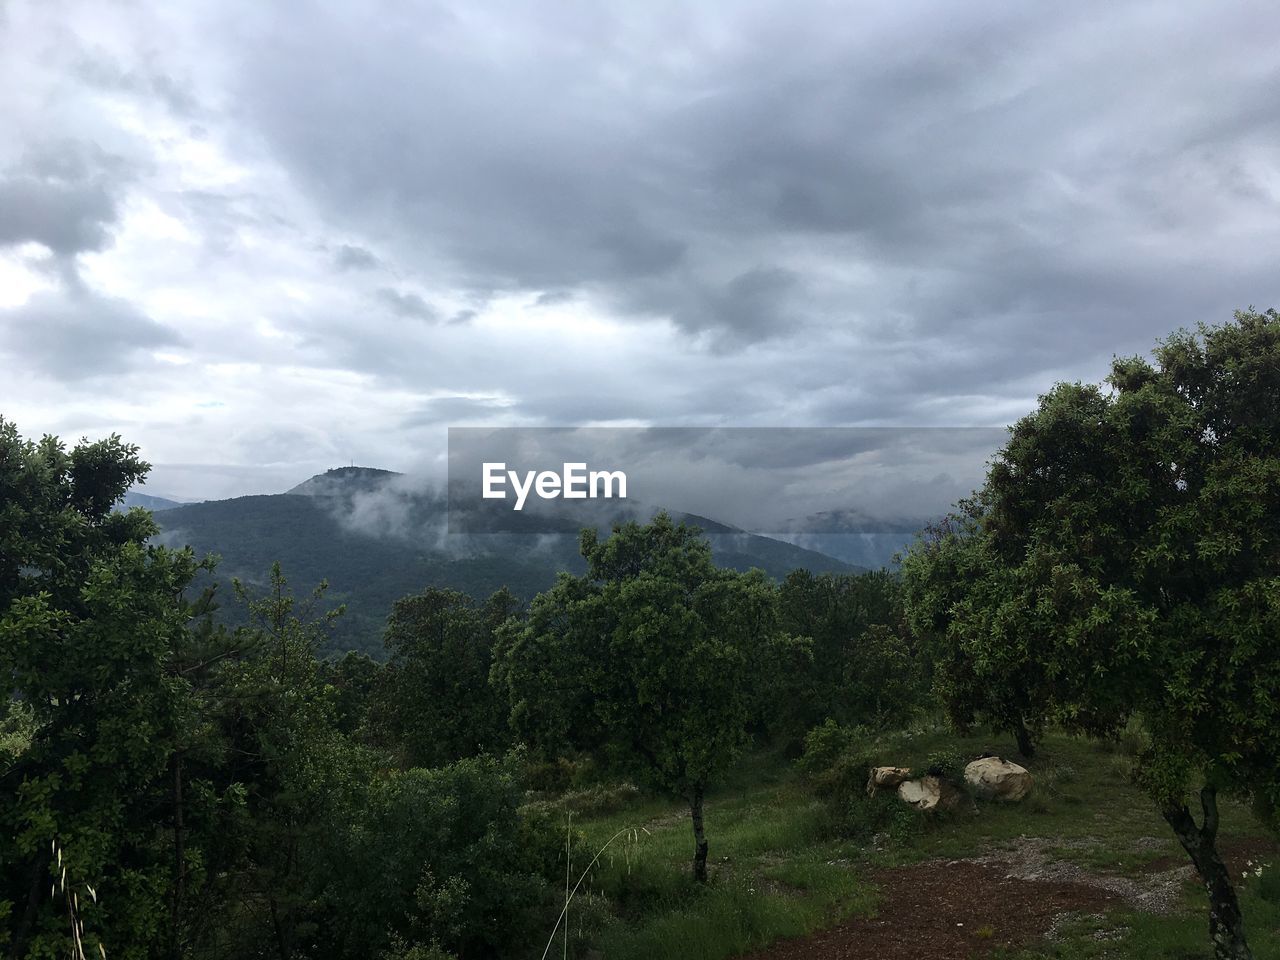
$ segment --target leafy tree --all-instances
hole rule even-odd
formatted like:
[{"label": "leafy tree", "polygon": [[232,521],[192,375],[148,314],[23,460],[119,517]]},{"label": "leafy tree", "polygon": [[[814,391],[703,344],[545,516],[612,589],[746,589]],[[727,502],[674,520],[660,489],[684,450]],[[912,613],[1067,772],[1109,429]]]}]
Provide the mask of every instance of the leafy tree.
[{"label": "leafy tree", "polygon": [[509,711],[499,689],[488,683],[496,629],[518,610],[518,602],[508,590],[500,590],[481,606],[458,591],[432,588],[395,602],[384,639],[390,656],[379,689],[377,711],[378,726],[405,766],[437,766],[486,751],[501,750],[508,741],[506,716]]},{"label": "leafy tree", "polygon": [[[1111,735],[1135,712],[1145,720],[1152,743],[1139,759],[1138,775],[1190,857],[1208,891],[1211,939],[1217,958],[1251,957],[1235,890],[1217,849],[1220,791],[1249,796],[1274,823],[1280,803],[1280,522],[1280,314],[1239,311],[1233,323],[1175,334],[1157,346],[1154,364],[1139,358],[1117,359],[1108,380],[1110,391],[1080,384],[1060,385],[1040,400],[1038,411],[1019,422],[990,469],[986,484],[952,528],[914,548],[904,565],[913,620],[942,634],[953,654],[943,671],[962,663],[974,682],[989,684],[995,696],[1017,697],[1020,682],[1029,690],[1028,708],[1073,730]],[[1188,796],[1198,786],[1202,817],[1197,824]]]},{"label": "leafy tree", "polygon": [[920,704],[925,683],[922,658],[914,647],[904,623],[900,587],[897,576],[885,570],[853,575],[814,575],[805,569],[791,573],[781,585],[779,598],[781,623],[787,633],[812,639],[812,657],[797,664],[777,681],[787,714],[783,722],[792,732],[801,733],[830,718],[840,723],[886,727],[903,723]]},{"label": "leafy tree", "polygon": [[759,571],[743,574],[715,568],[708,545],[697,530],[659,514],[649,525],[620,525],[602,542],[593,530],[584,530],[580,543],[589,571],[581,578],[562,574],[556,586],[534,600],[527,622],[511,624],[505,631],[493,678],[510,696],[512,724],[519,735],[548,751],[573,748],[597,751],[657,786],[681,796],[689,803],[695,841],[694,878],[705,881],[708,848],[703,819],[704,796],[716,777],[746,747],[761,680],[786,643],[778,625],[777,590]]},{"label": "leafy tree", "polygon": [[349,651],[341,657],[323,660],[317,665],[321,681],[330,688],[334,697],[335,720],[337,727],[345,736],[366,735],[375,692],[383,676],[384,665],[359,651]]},{"label": "leafy tree", "polygon": [[549,889],[543,873],[564,841],[559,831],[521,816],[519,808],[525,799],[515,755],[499,760],[484,755],[434,769],[415,768],[369,779],[361,789],[361,801],[346,823],[335,824],[324,872],[327,881],[317,894],[319,929],[316,941],[325,945],[322,956],[360,960],[394,948],[439,949],[460,957],[481,958],[512,955],[512,949],[526,944],[544,917]]},{"label": "leafy tree", "polygon": [[66,950],[71,935],[61,903],[46,895],[56,872],[78,896],[86,950],[106,941],[115,956],[140,957],[167,939],[163,930],[171,853],[155,836],[153,800],[167,782],[166,773],[190,695],[189,682],[172,671],[172,652],[185,644],[185,631],[195,610],[181,596],[200,566],[190,554],[147,545],[156,528],[146,511],[112,512],[128,487],[142,480],[149,467],[118,436],[68,449],[48,435],[38,443],[21,440],[14,425],[0,418],[0,681],[7,692],[5,713],[20,724],[21,749],[7,748],[0,769],[0,937],[14,957],[55,955]]},{"label": "leafy tree", "polygon": [[337,691],[324,682],[315,652],[326,642],[328,628],[343,610],[324,610],[324,582],[299,603],[277,564],[272,569],[266,591],[255,597],[241,582],[234,583],[237,598],[248,610],[247,650],[222,676],[223,718],[229,748],[222,777],[239,785],[244,797],[242,816],[227,828],[235,839],[236,859],[226,872],[218,898],[227,901],[241,943],[221,944],[220,953],[248,952],[251,944],[268,944],[280,960],[324,951],[315,941],[318,924],[316,893],[329,882],[326,852],[333,833],[353,818],[360,805],[362,785],[376,776],[376,757],[342,735],[338,728]]},{"label": "leafy tree", "polygon": [[989,542],[980,535],[984,508],[978,499],[963,500],[954,514],[924,531],[923,542],[904,563],[903,571],[910,626],[924,641],[934,668],[933,682],[953,725],[963,730],[979,720],[1015,736],[1021,756],[1032,759],[1044,727],[1045,709],[1051,694],[1052,679],[1045,663],[1027,648],[1036,638],[1016,631],[1013,621],[999,623],[1000,637],[985,647],[979,659],[969,647],[957,643],[947,634],[951,610],[984,611],[999,609],[1002,586],[999,581],[1002,560],[989,551]]}]

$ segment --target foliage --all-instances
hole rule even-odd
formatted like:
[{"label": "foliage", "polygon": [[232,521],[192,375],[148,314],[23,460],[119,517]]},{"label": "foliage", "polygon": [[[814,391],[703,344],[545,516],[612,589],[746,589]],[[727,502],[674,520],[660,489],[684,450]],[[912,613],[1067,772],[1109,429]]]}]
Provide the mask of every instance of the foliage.
[{"label": "foliage", "polygon": [[390,656],[379,685],[376,715],[381,734],[398,748],[403,766],[435,766],[487,751],[501,750],[508,740],[506,718],[509,711],[500,688],[488,683],[496,629],[517,611],[519,604],[510,591],[500,590],[481,606],[457,591],[432,588],[395,602],[384,639]]},{"label": "foliage", "polygon": [[924,767],[925,773],[962,785],[964,781],[964,772],[969,759],[964,753],[953,749],[946,749],[932,752],[925,761]]},{"label": "foliage", "polygon": [[[980,709],[1008,722],[1008,710],[1048,717],[1083,733],[1115,736],[1134,712],[1144,715],[1152,738],[1136,769],[1211,889],[1211,929],[1220,956],[1245,955],[1235,897],[1215,849],[1219,789],[1252,796],[1269,816],[1280,807],[1280,649],[1274,641],[1280,626],[1280,314],[1239,312],[1232,324],[1174,334],[1157,347],[1154,364],[1138,358],[1115,360],[1107,392],[1096,386],[1063,383],[1041,399],[1038,411],[1019,422],[991,467],[986,484],[951,527],[915,547],[904,564],[912,621],[942,639],[944,684],[959,719]],[[1202,781],[1203,822],[1196,825],[1185,803],[1189,789]]]},{"label": "foliage", "polygon": [[318,665],[319,676],[332,699],[335,726],[346,736],[368,736],[368,729],[375,691],[382,679],[384,667],[377,661],[359,651],[349,651],[341,657],[321,660]]},{"label": "foliage", "polygon": [[13,425],[0,418],[0,676],[5,678],[11,744],[23,746],[17,753],[8,746],[0,773],[0,917],[6,917],[2,934],[17,955],[62,953],[69,944],[65,912],[47,895],[59,855],[72,885],[92,883],[105,893],[102,903],[82,903],[86,947],[92,952],[104,939],[118,956],[145,956],[149,944],[160,942],[169,851],[155,840],[154,807],[191,693],[189,682],[168,669],[195,609],[180,597],[200,567],[188,552],[175,552],[146,544],[155,529],[146,511],[112,512],[112,505],[148,470],[135,449],[116,437],[67,449],[53,437],[23,442]]},{"label": "foliage", "polygon": [[813,729],[805,737],[803,754],[796,764],[809,781],[816,783],[823,791],[843,793],[861,789],[866,780],[869,767],[873,765],[867,749],[868,732],[863,728],[844,727],[831,718]]},{"label": "foliage", "polygon": [[[761,704],[759,684],[790,645],[778,626],[776,589],[760,572],[741,574],[717,569],[698,531],[661,514],[649,525],[626,524],[602,542],[591,529],[582,533],[581,548],[589,570],[584,577],[561,576],[555,587],[535,599],[526,622],[508,625],[494,667],[494,679],[510,697],[512,726],[518,735],[548,753],[574,748],[597,751],[647,782],[689,801],[697,835],[701,833],[701,808],[704,791],[748,743],[750,725]],[[706,842],[697,836],[694,874],[705,876]]]},{"label": "foliage", "polygon": [[412,769],[372,780],[362,791],[361,802],[347,824],[334,824],[335,833],[318,898],[320,922],[315,941],[326,945],[324,956],[362,958],[399,945],[425,950],[434,947],[465,957],[492,957],[530,938],[539,928],[548,889],[544,873],[555,861],[560,835],[549,822],[529,819],[519,813],[522,791],[518,777],[519,759],[478,757],[435,769]]},{"label": "foliage", "polygon": [[790,634],[811,639],[812,658],[793,665],[778,681],[781,697],[788,707],[779,720],[784,729],[801,732],[826,719],[877,727],[902,726],[922,703],[927,684],[927,662],[904,624],[900,586],[896,575],[885,570],[858,574],[815,575],[805,569],[792,572],[781,584],[779,602],[782,628]]},{"label": "foliage", "polygon": [[3,705],[5,712],[0,718],[0,773],[6,771],[30,746],[37,733],[34,711],[29,704],[21,700],[11,699]]}]

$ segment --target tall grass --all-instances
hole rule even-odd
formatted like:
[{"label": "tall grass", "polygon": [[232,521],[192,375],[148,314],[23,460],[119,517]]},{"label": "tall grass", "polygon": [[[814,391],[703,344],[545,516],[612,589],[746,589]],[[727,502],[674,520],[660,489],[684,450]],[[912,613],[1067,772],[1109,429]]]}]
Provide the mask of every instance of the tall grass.
[{"label": "tall grass", "polygon": [[572,832],[570,816],[566,830],[566,883],[564,904],[553,928],[542,955],[542,960],[546,960],[556,936],[562,925],[564,930],[564,955],[567,959],[569,937],[568,918],[570,906],[582,885],[606,851],[617,841],[624,838],[623,849],[629,854],[628,845],[638,845],[641,831],[648,834],[647,829],[631,826],[623,827],[613,834],[596,852],[571,889],[569,883],[571,871]]}]

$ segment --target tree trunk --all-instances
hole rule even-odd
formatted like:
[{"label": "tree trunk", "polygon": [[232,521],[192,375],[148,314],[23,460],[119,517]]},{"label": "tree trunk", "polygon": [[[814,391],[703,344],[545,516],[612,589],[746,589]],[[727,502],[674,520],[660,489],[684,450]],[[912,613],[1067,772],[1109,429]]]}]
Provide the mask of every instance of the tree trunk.
[{"label": "tree trunk", "polygon": [[1015,726],[1014,731],[1019,751],[1022,757],[1029,759],[1034,758],[1035,752],[1035,744],[1032,735],[1025,722],[1020,719]]},{"label": "tree trunk", "polygon": [[694,788],[691,804],[691,813],[693,829],[695,840],[695,855],[693,865],[693,874],[696,881],[704,884],[707,879],[707,861],[708,845],[704,831],[703,818],[703,787],[700,785]]},{"label": "tree trunk", "polygon": [[1179,802],[1162,806],[1162,813],[1191,859],[1207,891],[1209,902],[1209,932],[1216,960],[1252,960],[1252,954],[1246,940],[1240,907],[1229,873],[1216,848],[1219,817],[1215,788],[1207,786],[1201,791],[1203,822],[1198,828],[1186,804]]}]

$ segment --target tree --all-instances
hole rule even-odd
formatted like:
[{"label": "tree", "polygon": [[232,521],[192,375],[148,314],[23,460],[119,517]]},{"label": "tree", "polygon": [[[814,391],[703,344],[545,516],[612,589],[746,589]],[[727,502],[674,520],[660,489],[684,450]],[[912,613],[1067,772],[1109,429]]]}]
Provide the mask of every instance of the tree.
[{"label": "tree", "polygon": [[[118,436],[68,449],[48,435],[38,443],[21,440],[14,425],[0,418],[0,682],[5,690],[5,714],[18,720],[22,748],[7,748],[0,769],[0,938],[14,957],[62,953],[72,935],[62,902],[46,895],[56,873],[77,894],[87,950],[105,941],[115,956],[142,956],[166,939],[162,929],[172,854],[155,840],[153,801],[168,794],[167,770],[190,693],[188,682],[170,670],[172,651],[181,647],[193,609],[182,597],[200,567],[190,555],[147,544],[156,529],[147,511],[114,512],[113,507],[149,468]],[[88,894],[88,884],[105,893],[101,903]]]},{"label": "tree", "polygon": [[704,795],[718,773],[739,756],[747,743],[759,683],[786,640],[778,627],[777,590],[759,571],[743,574],[714,567],[708,543],[692,528],[659,514],[649,525],[619,525],[601,542],[593,529],[582,532],[580,547],[589,569],[581,578],[562,574],[555,587],[534,599],[527,622],[510,624],[504,632],[493,678],[510,696],[512,725],[518,735],[544,750],[579,749],[595,751],[688,801],[695,840],[693,874],[705,882],[708,848],[703,819]]},{"label": "tree", "polygon": [[[1139,358],[1115,360],[1106,391],[1094,385],[1061,384],[1040,400],[1038,411],[1019,422],[990,468],[986,483],[953,527],[913,548],[904,566],[913,621],[939,631],[953,654],[943,671],[960,664],[1000,696],[1026,677],[1034,711],[1073,730],[1096,735],[1113,735],[1133,714],[1144,718],[1152,743],[1139,758],[1138,775],[1188,854],[1208,891],[1210,935],[1217,958],[1251,957],[1234,888],[1217,849],[1220,791],[1248,796],[1273,824],[1280,806],[1280,572],[1280,314],[1239,311],[1233,323],[1175,334],[1157,346],[1154,364]],[[1188,795],[1199,787],[1200,823],[1191,812]]]},{"label": "tree", "polygon": [[896,575],[884,570],[852,575],[813,574],[806,570],[792,572],[782,583],[779,596],[781,623],[787,633],[812,639],[812,658],[802,661],[778,681],[784,692],[786,726],[797,735],[830,718],[842,724],[887,727],[902,724],[920,704],[924,687],[924,659],[914,647],[904,623],[900,587]]},{"label": "tree", "polygon": [[237,842],[237,859],[226,869],[223,896],[236,905],[244,946],[268,944],[280,960],[319,951],[311,941],[317,924],[316,895],[328,882],[327,848],[334,833],[351,820],[359,806],[363,784],[375,776],[376,758],[344,737],[338,729],[337,690],[324,682],[316,655],[343,608],[324,610],[325,582],[300,602],[276,563],[264,592],[255,596],[239,581],[232,582],[238,599],[247,609],[246,650],[222,676],[222,722],[229,745],[227,763],[220,774],[244,792],[243,816],[229,828]]},{"label": "tree", "polygon": [[368,723],[375,692],[384,675],[384,665],[363,653],[352,650],[339,657],[319,661],[318,668],[321,679],[331,690],[335,698],[335,724],[345,736],[368,736]]},{"label": "tree", "polygon": [[487,751],[501,750],[508,741],[506,721],[508,710],[499,690],[488,683],[496,631],[519,607],[512,594],[503,588],[481,606],[459,591],[430,588],[419,594],[396,601],[388,622],[384,643],[390,655],[378,693],[377,722],[393,751],[398,753],[403,766],[437,766]]},{"label": "tree", "polygon": [[1043,662],[1027,648],[1035,638],[1009,619],[989,628],[1002,632],[983,648],[980,659],[971,648],[954,642],[947,635],[951,610],[961,607],[977,616],[1000,608],[1002,562],[989,549],[990,544],[979,534],[984,510],[976,499],[963,501],[954,514],[925,531],[922,545],[902,565],[910,628],[924,643],[935,666],[933,682],[953,725],[964,730],[978,720],[1015,736],[1021,756],[1032,758],[1044,725],[1044,704],[1048,702],[1050,680]]},{"label": "tree", "polygon": [[360,785],[360,803],[345,823],[334,823],[317,901],[319,957],[360,959],[385,955],[395,941],[425,949],[433,944],[461,957],[514,956],[545,917],[540,913],[549,892],[544,871],[555,868],[557,848],[565,842],[561,830],[524,816],[519,809],[525,799],[520,777],[520,757],[513,755],[500,759],[485,755],[430,769],[391,770]]}]

